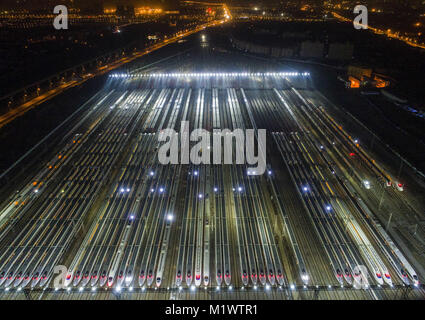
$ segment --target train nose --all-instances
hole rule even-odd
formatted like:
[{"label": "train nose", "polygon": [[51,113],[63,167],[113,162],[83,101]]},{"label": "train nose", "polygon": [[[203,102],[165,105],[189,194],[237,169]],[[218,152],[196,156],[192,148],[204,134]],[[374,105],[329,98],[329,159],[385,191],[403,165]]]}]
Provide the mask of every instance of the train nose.
[{"label": "train nose", "polygon": [[29,274],[27,273],[26,273],[23,278],[22,287],[25,287],[31,280],[31,278]]},{"label": "train nose", "polygon": [[402,281],[407,285],[411,284],[410,283],[407,273],[403,270],[401,270],[402,276]]},{"label": "train nose", "polygon": [[142,286],[143,286],[143,285],[145,281],[145,275],[144,270],[141,270],[140,274],[139,275],[139,285]]},{"label": "train nose", "polygon": [[228,270],[226,270],[225,275],[225,283],[228,285],[230,285],[231,280],[230,271]]},{"label": "train nose", "polygon": [[82,281],[82,285],[84,286],[89,282],[90,278],[89,270],[88,272],[87,270],[84,274]]},{"label": "train nose", "polygon": [[42,276],[40,278],[40,286],[44,286],[48,281],[48,273],[45,269],[45,271],[43,271]]},{"label": "train nose", "polygon": [[132,270],[129,270],[126,275],[125,280],[126,287],[127,285],[128,287],[131,283],[133,279],[133,277]]},{"label": "train nose", "polygon": [[385,282],[386,282],[391,286],[393,284],[392,279],[389,273],[388,272],[384,274],[384,278]]},{"label": "train nose", "polygon": [[107,284],[110,288],[113,284],[114,282],[114,277],[110,276],[109,278],[108,276],[108,280]]},{"label": "train nose", "polygon": [[336,277],[338,281],[338,283],[339,281],[342,286],[343,282],[343,276],[340,270],[338,268],[336,271]]},{"label": "train nose", "polygon": [[98,271],[96,270],[92,273],[91,278],[91,282],[90,280],[91,286],[93,286],[97,283],[98,279]]},{"label": "train nose", "polygon": [[31,286],[33,287],[36,286],[40,279],[39,276],[39,272],[37,272],[33,275],[32,280]]},{"label": "train nose", "polygon": [[242,281],[244,285],[247,285],[248,283],[248,275],[246,271],[244,270],[242,274]]},{"label": "train nose", "polygon": [[5,285],[6,287],[10,285],[15,279],[13,270],[12,272],[9,273],[7,277],[7,279],[5,283]]},{"label": "train nose", "polygon": [[279,285],[283,285],[284,279],[283,280],[283,275],[281,271],[282,270],[277,270],[277,280]]},{"label": "train nose", "polygon": [[80,274],[82,273],[80,272],[82,271],[78,270],[74,277],[73,285],[76,286],[77,286],[81,279]]},{"label": "train nose", "polygon": [[347,268],[346,270],[345,268],[344,273],[344,275],[346,280],[348,284],[352,284],[353,281],[350,273]]},{"label": "train nose", "polygon": [[252,281],[255,286],[257,282],[257,275],[254,269],[251,274],[251,281]]},{"label": "train nose", "polygon": [[14,287],[18,286],[22,281],[23,279],[22,275],[22,271],[21,271],[15,276],[15,280],[13,284]]},{"label": "train nose", "polygon": [[0,285],[2,285],[6,278],[5,277],[5,271],[2,271],[0,274]]},{"label": "train nose", "polygon": [[108,271],[104,270],[103,269],[102,274],[99,280],[101,280],[98,282],[100,282],[99,284],[101,287],[106,283],[107,279],[107,272]]},{"label": "train nose", "polygon": [[147,277],[147,284],[149,287],[152,283],[154,279],[153,275],[153,271],[151,270],[150,269]]}]

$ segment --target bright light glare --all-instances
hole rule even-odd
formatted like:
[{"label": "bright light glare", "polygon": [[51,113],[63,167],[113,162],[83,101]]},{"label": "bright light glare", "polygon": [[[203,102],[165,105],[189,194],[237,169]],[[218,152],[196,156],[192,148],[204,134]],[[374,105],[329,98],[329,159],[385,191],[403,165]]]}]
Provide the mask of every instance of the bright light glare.
[{"label": "bright light glare", "polygon": [[152,78],[171,77],[180,78],[195,77],[204,78],[219,77],[223,78],[232,77],[289,77],[310,76],[310,72],[275,72],[259,73],[239,72],[235,72],[231,73],[227,72],[221,72],[217,73],[153,73],[131,74],[112,74],[108,77],[115,78],[147,78],[154,77]]}]

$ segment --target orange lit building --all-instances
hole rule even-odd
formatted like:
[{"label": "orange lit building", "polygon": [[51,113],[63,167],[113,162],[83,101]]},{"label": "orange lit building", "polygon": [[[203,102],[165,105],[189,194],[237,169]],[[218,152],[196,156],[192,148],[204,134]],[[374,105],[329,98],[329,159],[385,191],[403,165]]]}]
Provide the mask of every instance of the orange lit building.
[{"label": "orange lit building", "polygon": [[360,88],[360,82],[361,84],[360,80],[352,76],[349,76],[350,86],[352,88]]}]

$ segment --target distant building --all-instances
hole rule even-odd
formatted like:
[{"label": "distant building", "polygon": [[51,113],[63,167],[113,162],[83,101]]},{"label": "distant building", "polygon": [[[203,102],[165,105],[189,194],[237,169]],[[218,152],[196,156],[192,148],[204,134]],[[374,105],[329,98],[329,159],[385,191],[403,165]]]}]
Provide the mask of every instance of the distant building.
[{"label": "distant building", "polygon": [[372,69],[367,67],[357,66],[353,65],[349,65],[347,69],[347,72],[348,76],[352,76],[356,78],[361,80],[365,78],[371,78],[372,76]]}]

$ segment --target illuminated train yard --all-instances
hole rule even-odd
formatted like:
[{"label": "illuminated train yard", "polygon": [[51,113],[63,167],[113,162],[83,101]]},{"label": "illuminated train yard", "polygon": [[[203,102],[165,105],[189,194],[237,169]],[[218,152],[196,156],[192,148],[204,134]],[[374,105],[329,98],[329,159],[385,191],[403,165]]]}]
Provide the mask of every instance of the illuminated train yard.
[{"label": "illuminated train yard", "polygon": [[[89,299],[120,295],[130,299],[185,299],[207,298],[212,294],[217,298],[256,298],[295,299],[310,298],[309,292],[320,292],[323,299],[393,299],[399,290],[410,288],[415,298],[424,299],[422,276],[377,217],[375,202],[363,198],[361,194],[387,192],[395,204],[409,191],[387,165],[376,160],[353,132],[346,132],[333,113],[328,100],[312,87],[309,72],[283,72],[261,73],[119,73],[110,75],[103,89],[88,103],[71,129],[65,132],[57,153],[46,161],[41,171],[32,173],[19,189],[11,193],[0,209],[0,298],[17,297],[25,292],[51,299]],[[177,164],[163,165],[158,162],[159,133],[167,128],[179,131],[181,121],[188,121],[191,129],[267,129],[267,169],[263,175],[251,174],[248,164]],[[67,271],[58,288],[55,279],[58,275],[54,270],[57,265],[66,265]]]}]

